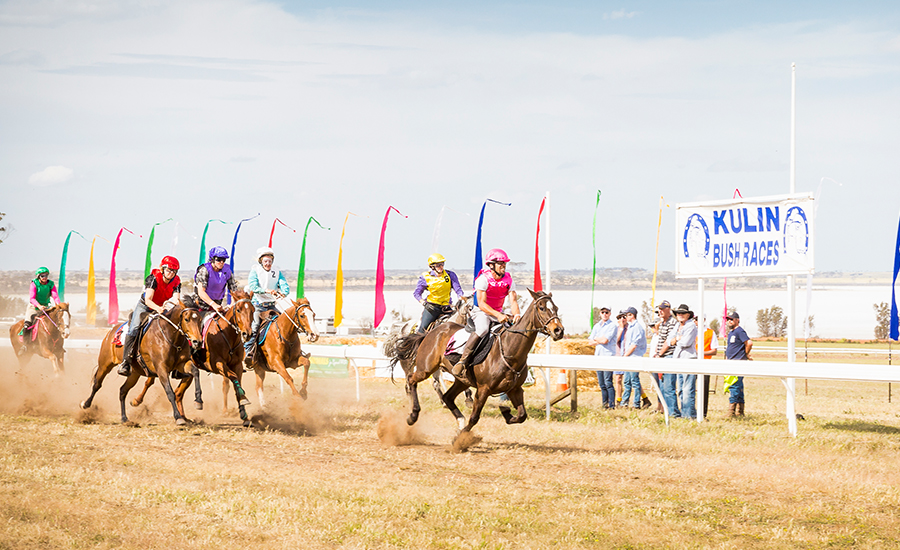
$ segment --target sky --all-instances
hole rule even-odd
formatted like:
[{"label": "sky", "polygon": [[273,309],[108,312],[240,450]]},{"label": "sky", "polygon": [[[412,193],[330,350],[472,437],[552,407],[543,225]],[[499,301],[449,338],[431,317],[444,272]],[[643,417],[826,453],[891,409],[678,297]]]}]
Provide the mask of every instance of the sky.
[{"label": "sky", "polygon": [[68,231],[75,230],[68,256],[69,269],[87,269],[92,238],[97,270],[108,270],[113,239],[126,226],[117,256],[117,269],[142,269],[150,230],[159,221],[153,249],[154,262],[173,251],[186,267],[196,265],[205,224],[212,219],[206,244],[230,247],[238,221],[260,215],[242,225],[236,256],[237,269],[248,269],[277,218],[297,231],[277,225],[273,242],[279,267],[297,269],[304,229],[311,216],[331,230],[309,227],[306,269],[335,270],[344,222],[343,269],[374,270],[384,214],[393,206],[385,238],[386,269],[421,269],[434,244],[456,271],[472,270],[478,217],[486,198],[512,204],[485,207],[483,250],[501,246],[524,269],[533,264],[536,225],[541,199],[549,192],[549,216],[542,219],[542,256],[549,230],[552,270],[591,268],[593,257],[592,225],[598,191],[597,266],[654,268],[660,197],[664,197],[658,269],[675,268],[675,204],[732,198],[737,188],[745,198],[787,194],[790,176],[791,64],[796,62],[796,191],[817,193],[816,271],[890,271],[900,203],[897,148],[900,138],[900,5],[894,3],[702,1],[644,2],[303,2],[232,0],[202,1],[0,1],[0,210],[14,229],[0,246],[0,270],[57,268]]}]

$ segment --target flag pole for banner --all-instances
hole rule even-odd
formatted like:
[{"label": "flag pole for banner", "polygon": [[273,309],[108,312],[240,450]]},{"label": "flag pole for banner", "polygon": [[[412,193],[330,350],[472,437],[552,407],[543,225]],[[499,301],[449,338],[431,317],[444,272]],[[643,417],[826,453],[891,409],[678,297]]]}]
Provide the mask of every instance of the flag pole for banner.
[{"label": "flag pole for banner", "polygon": [[[552,289],[551,282],[550,245],[551,220],[550,209],[550,193],[548,190],[545,195],[545,207],[546,211],[545,218],[545,249],[546,291],[549,295]],[[550,374],[549,369],[544,369],[545,375],[545,388],[547,408],[546,411],[546,419],[550,421],[550,403],[551,399],[550,392]],[[550,346],[552,340],[549,336],[544,340],[546,341],[545,352],[547,354],[551,353]]]},{"label": "flag pole for banner", "polygon": [[[790,145],[790,170],[789,191],[792,196],[796,191],[796,63],[792,63],[791,96]],[[788,353],[788,362],[795,363],[795,314],[796,310],[794,276],[789,274],[787,278],[788,294],[788,331],[787,335]],[[796,379],[788,377],[785,381],[787,395],[786,414],[791,435],[797,437],[797,424],[795,400]]]}]

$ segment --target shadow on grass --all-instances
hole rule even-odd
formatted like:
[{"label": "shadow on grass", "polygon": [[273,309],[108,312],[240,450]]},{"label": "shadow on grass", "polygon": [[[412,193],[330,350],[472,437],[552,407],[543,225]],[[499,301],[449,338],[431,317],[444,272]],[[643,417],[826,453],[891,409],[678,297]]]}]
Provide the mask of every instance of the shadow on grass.
[{"label": "shadow on grass", "polygon": [[849,431],[866,432],[884,434],[900,434],[900,428],[892,426],[888,426],[860,421],[849,421],[847,422],[831,422],[823,425],[823,429],[831,429]]}]

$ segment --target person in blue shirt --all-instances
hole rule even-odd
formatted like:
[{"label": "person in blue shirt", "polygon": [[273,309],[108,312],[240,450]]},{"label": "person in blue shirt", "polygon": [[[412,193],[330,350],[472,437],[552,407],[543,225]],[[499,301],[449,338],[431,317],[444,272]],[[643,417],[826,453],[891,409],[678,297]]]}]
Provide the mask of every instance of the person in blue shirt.
[{"label": "person in blue shirt", "polygon": [[[740,326],[740,315],[734,310],[726,316],[726,325],[730,331],[728,335],[725,355],[727,360],[752,360],[750,354],[753,343],[744,329]],[[726,389],[729,393],[729,417],[738,416],[744,416],[744,389],[742,376],[725,376]]]},{"label": "person in blue shirt", "polygon": [[[593,326],[587,343],[595,347],[594,356],[616,356],[616,340],[617,324],[610,319],[611,311],[609,307],[600,307],[600,320]],[[598,382],[600,386],[603,408],[616,408],[616,394],[613,383],[613,371],[597,371]]]},{"label": "person in blue shirt", "polygon": [[[647,342],[645,330],[637,320],[637,309],[632,306],[624,309],[626,322],[623,351],[623,357],[641,357],[647,352]],[[622,406],[627,407],[629,398],[634,394],[634,409],[641,409],[641,396],[642,390],[638,371],[625,373],[622,400]]]}]

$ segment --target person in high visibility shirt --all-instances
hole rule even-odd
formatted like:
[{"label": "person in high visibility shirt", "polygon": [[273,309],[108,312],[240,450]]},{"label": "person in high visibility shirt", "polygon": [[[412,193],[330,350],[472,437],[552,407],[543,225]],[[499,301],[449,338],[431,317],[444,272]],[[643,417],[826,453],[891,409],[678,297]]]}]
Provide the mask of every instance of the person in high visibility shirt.
[{"label": "person in high visibility shirt", "polygon": [[422,304],[424,308],[417,332],[423,334],[434,321],[440,317],[451,312],[451,292],[455,293],[460,300],[464,297],[464,293],[459,282],[457,275],[453,272],[444,269],[445,259],[441,254],[434,253],[428,257],[429,271],[423,272],[420,276],[413,294],[415,299]]}]

